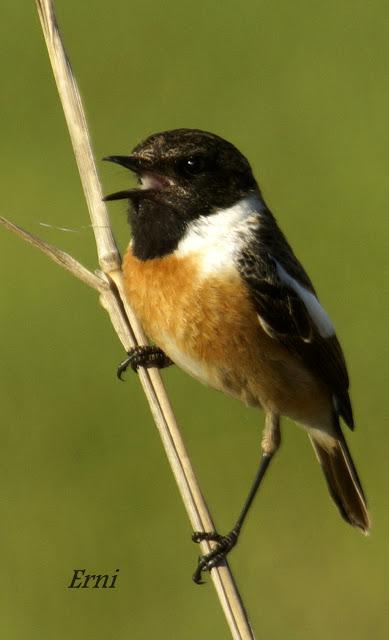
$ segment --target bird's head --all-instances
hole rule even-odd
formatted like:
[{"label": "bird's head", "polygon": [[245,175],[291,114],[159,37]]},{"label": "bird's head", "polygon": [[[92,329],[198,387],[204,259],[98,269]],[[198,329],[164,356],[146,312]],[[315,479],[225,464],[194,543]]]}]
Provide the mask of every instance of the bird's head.
[{"label": "bird's head", "polygon": [[164,255],[172,251],[185,232],[186,226],[195,219],[230,207],[251,193],[258,192],[258,188],[247,160],[232,144],[213,134],[193,129],[179,129],[154,134],[136,146],[130,156],[114,155],[103,158],[127,168],[136,174],[140,187],[117,192],[105,197],[105,201],[124,199],[130,200],[129,220],[132,227],[134,239],[134,252],[144,259]]}]

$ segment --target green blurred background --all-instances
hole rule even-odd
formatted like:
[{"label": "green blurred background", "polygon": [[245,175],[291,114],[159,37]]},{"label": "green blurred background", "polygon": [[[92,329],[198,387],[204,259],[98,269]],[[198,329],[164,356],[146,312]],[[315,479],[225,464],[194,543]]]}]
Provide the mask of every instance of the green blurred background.
[{"label": "green blurred background", "polygon": [[[388,417],[387,282],[389,125],[387,2],[291,1],[268,2],[100,1],[57,0],[58,16],[85,102],[97,158],[130,150],[140,139],[155,131],[178,127],[198,127],[213,131],[234,142],[251,160],[267,200],[309,272],[337,328],[348,359],[357,426],[349,441],[370,500],[374,529],[367,540],[338,517],[304,432],[284,422],[283,446],[251,514],[241,543],[230,559],[259,640],[309,640],[388,638]],[[229,638],[229,634],[211,585],[196,587],[190,582],[198,551],[190,541],[190,528],[137,379],[129,374],[124,385],[115,380],[115,367],[124,353],[93,293],[21,241],[0,228],[1,289],[0,394],[2,421],[0,433],[0,621],[1,636],[10,640],[45,638],[134,638]],[[92,269],[96,266],[95,248],[80,185],[33,1],[3,0],[1,26],[1,214],[75,255]],[[258,461],[262,415],[203,387],[173,367],[164,374],[196,470],[219,529],[225,532],[235,518]],[[75,567],[96,573],[120,571],[116,590],[67,590]],[[98,162],[106,193],[127,186],[128,172]],[[123,250],[129,238],[123,203],[109,206],[116,235]],[[74,229],[66,233],[39,223]]]}]

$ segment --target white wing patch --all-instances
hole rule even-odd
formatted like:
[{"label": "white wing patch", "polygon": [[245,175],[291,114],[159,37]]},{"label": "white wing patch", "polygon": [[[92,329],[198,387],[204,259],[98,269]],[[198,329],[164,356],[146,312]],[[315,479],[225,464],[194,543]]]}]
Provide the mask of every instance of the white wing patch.
[{"label": "white wing patch", "polygon": [[201,217],[189,224],[186,232],[174,253],[181,258],[195,253],[198,257],[200,272],[203,277],[219,273],[228,269],[235,269],[234,256],[248,240],[253,231],[259,225],[259,218],[257,214],[263,207],[263,203],[258,196],[250,196],[240,200],[230,208],[220,210],[211,215]]},{"label": "white wing patch", "polygon": [[328,315],[317,299],[315,295],[300,284],[291,276],[288,273],[277,260],[273,257],[276,264],[277,273],[281,280],[297,293],[300,298],[303,302],[311,318],[315,324],[321,336],[325,338],[332,336],[335,332],[333,325]]}]

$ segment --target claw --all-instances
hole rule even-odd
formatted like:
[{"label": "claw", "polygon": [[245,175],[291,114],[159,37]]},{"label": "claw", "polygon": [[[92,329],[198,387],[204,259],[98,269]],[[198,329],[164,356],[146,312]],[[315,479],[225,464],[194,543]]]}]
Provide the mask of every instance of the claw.
[{"label": "claw", "polygon": [[206,583],[204,582],[206,581],[202,580],[202,573],[203,569],[199,566],[196,570],[192,577],[192,580],[196,583],[194,584],[201,585]]},{"label": "claw", "polygon": [[117,369],[117,376],[120,381],[124,382],[123,375],[126,371],[131,361],[131,359],[129,355],[125,360],[120,363]]},{"label": "claw", "polygon": [[150,367],[163,368],[173,364],[166,354],[157,347],[149,345],[135,347],[128,352],[128,356],[124,361],[120,363],[117,369],[117,376],[122,382],[123,380],[122,376],[130,365],[132,369],[137,374],[139,366],[147,368]]},{"label": "claw", "polygon": [[202,585],[200,584],[205,584],[205,580],[202,580],[202,573],[205,569],[204,557],[199,556],[198,565],[192,577],[193,581],[197,584]]}]

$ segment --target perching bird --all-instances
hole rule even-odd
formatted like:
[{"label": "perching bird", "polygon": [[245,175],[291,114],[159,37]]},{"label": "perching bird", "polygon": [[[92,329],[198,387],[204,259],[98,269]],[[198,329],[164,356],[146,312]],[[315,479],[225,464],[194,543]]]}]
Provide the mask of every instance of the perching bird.
[{"label": "perching bird", "polygon": [[312,284],[265,203],[247,160],[232,144],[213,134],[193,129],[178,129],[152,135],[135,147],[130,156],[111,156],[105,159],[127,167],[138,176],[140,188],[126,190],[107,196],[105,200],[128,199],[132,239],[123,261],[126,295],[155,346],[141,347],[131,351],[119,370],[120,375],[130,363],[135,370],[140,366],[167,366],[173,362],[202,382],[264,410],[265,416],[261,461],[251,490],[235,526],[225,537],[213,532],[194,533],[194,541],[209,539],[217,543],[212,552],[200,558],[193,580],[200,582],[202,573],[219,563],[236,543],[245,517],[272,457],[280,444],[280,416],[286,415],[305,428],[323,470],[330,493],[345,520],[367,533],[370,525],[365,496],[340,426],[340,417],[353,430],[354,424],[348,389],[349,381],[344,357],[330,319],[317,297]]}]

